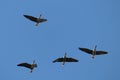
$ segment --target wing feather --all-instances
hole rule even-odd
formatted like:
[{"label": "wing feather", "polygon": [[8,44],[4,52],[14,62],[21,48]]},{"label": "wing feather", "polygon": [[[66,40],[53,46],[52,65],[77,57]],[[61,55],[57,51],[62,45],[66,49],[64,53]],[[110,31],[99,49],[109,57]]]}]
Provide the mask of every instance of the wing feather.
[{"label": "wing feather", "polygon": [[66,62],[78,62],[78,60],[73,58],[66,58]]},{"label": "wing feather", "polygon": [[23,16],[32,21],[37,22],[37,18],[32,16],[27,15],[23,15]]},{"label": "wing feather", "polygon": [[109,52],[103,51],[96,51],[96,55],[108,54],[107,53]]},{"label": "wing feather", "polygon": [[58,58],[54,60],[53,63],[58,62],[62,62],[63,60],[63,58]]},{"label": "wing feather", "polygon": [[24,67],[31,68],[31,64],[25,63],[21,63],[16,66],[19,66]]},{"label": "wing feather", "polygon": [[85,48],[79,48],[79,50],[83,51],[89,54],[92,54],[92,50]]}]

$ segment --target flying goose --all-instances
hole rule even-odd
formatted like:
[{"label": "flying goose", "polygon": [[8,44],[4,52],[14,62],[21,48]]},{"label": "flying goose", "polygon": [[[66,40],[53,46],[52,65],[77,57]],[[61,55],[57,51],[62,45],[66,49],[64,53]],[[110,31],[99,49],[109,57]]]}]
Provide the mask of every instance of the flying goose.
[{"label": "flying goose", "polygon": [[93,59],[95,55],[101,55],[109,53],[105,51],[98,51],[96,50],[97,46],[96,44],[93,50],[91,50],[87,48],[79,48],[79,50],[83,51],[89,54],[91,54],[91,56]]},{"label": "flying goose", "polygon": [[63,57],[55,59],[53,62],[53,63],[58,62],[62,62],[62,66],[63,64],[64,66],[65,62],[78,62],[78,60],[73,58],[70,58],[66,57],[67,53],[65,53]]},{"label": "flying goose", "polygon": [[36,22],[36,26],[38,26],[38,24],[42,22],[46,22],[48,20],[46,19],[41,18],[41,14],[38,18],[31,16],[27,15],[23,15],[24,17],[32,21]]},{"label": "flying goose", "polygon": [[37,68],[37,64],[35,64],[35,60],[34,59],[33,64],[25,63],[21,63],[16,66],[18,66],[25,67],[30,69],[30,73],[32,73],[32,71],[36,66]]}]

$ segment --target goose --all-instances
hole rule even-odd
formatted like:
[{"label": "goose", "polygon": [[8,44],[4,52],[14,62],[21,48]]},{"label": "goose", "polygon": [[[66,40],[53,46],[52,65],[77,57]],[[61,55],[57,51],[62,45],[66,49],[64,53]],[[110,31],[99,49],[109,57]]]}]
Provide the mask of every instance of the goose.
[{"label": "goose", "polygon": [[42,22],[46,22],[48,20],[46,19],[41,18],[41,14],[38,18],[28,15],[23,15],[24,17],[34,22],[36,22],[36,26],[38,26],[38,24]]},{"label": "goose", "polygon": [[35,60],[34,59],[33,64],[31,64],[24,62],[26,63],[21,63],[16,66],[18,66],[25,67],[30,69],[30,73],[32,73],[32,71],[36,66],[37,68],[37,64],[35,64]]},{"label": "goose", "polygon": [[109,53],[105,51],[98,51],[96,50],[97,46],[96,44],[93,50],[86,48],[77,48],[80,50],[89,54],[91,54],[91,56],[94,60],[94,56],[97,55],[101,55]]},{"label": "goose", "polygon": [[70,58],[66,57],[67,53],[65,53],[63,57],[55,59],[53,62],[53,63],[58,62],[62,62],[62,66],[63,64],[64,66],[65,62],[78,62],[78,60],[73,58]]}]

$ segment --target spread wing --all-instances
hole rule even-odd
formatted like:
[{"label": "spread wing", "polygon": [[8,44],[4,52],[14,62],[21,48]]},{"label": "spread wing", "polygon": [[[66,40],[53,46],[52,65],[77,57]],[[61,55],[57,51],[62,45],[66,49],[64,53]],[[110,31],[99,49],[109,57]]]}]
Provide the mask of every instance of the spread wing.
[{"label": "spread wing", "polygon": [[66,62],[78,62],[78,60],[73,58],[66,58]]},{"label": "spread wing", "polygon": [[23,16],[32,21],[37,22],[37,18],[32,16],[27,15],[23,15]]},{"label": "spread wing", "polygon": [[40,23],[47,21],[47,19],[40,19]]},{"label": "spread wing", "polygon": [[78,49],[87,53],[92,54],[92,50],[85,48],[80,48]]},{"label": "spread wing", "polygon": [[28,67],[26,68],[31,68],[31,64],[25,63],[21,63],[16,66]]},{"label": "spread wing", "polygon": [[107,53],[109,52],[103,51],[96,51],[96,55],[108,54]]},{"label": "spread wing", "polygon": [[58,58],[54,60],[53,63],[58,62],[63,62],[63,58]]}]

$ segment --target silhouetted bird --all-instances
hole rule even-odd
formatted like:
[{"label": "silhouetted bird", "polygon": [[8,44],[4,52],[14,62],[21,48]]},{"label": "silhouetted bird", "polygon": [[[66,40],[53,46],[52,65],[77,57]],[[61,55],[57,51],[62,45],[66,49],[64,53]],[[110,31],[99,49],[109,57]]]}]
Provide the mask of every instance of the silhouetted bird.
[{"label": "silhouetted bird", "polygon": [[47,19],[40,18],[41,16],[41,14],[38,18],[31,16],[27,15],[23,15],[23,16],[32,21],[36,22],[36,26],[38,26],[39,23],[47,21]]},{"label": "silhouetted bird", "polygon": [[101,55],[109,53],[105,51],[96,51],[96,49],[97,45],[96,45],[93,50],[92,50],[85,48],[80,48],[78,49],[92,55],[92,57],[93,59],[95,55]]},{"label": "silhouetted bird", "polygon": [[16,66],[18,66],[25,67],[30,69],[30,73],[32,73],[32,71],[36,66],[37,68],[37,63],[36,65],[34,60],[33,63],[34,64],[25,63],[21,63]]},{"label": "silhouetted bird", "polygon": [[69,58],[65,56],[68,54],[64,53],[66,54],[61,58],[57,58],[57,59],[53,61],[53,63],[58,62],[62,62],[62,66],[63,64],[64,66],[65,62],[77,62],[79,61],[73,58]]}]

